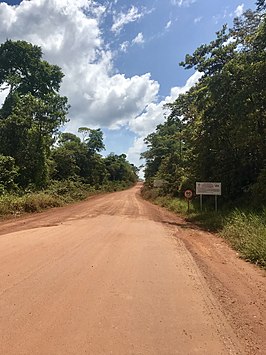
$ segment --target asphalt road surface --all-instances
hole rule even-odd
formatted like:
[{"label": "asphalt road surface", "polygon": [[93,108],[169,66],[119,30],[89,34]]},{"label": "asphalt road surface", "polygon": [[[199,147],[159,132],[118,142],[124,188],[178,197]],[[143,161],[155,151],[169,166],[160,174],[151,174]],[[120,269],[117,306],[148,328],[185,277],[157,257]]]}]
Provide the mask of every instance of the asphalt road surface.
[{"label": "asphalt road surface", "polygon": [[153,354],[164,355],[181,354],[265,354],[266,345],[265,310],[265,272],[243,261],[218,237],[201,231],[170,213],[141,199],[139,194],[140,184],[130,190],[97,196],[77,204],[40,213],[0,222],[0,354],[11,355],[123,354]]}]

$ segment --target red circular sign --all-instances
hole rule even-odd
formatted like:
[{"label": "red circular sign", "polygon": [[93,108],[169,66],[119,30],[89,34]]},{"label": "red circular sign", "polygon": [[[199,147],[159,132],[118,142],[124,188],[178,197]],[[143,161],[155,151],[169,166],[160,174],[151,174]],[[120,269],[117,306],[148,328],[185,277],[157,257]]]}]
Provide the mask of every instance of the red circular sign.
[{"label": "red circular sign", "polygon": [[192,190],[187,190],[184,192],[184,196],[188,199],[191,199],[193,197],[193,193]]}]

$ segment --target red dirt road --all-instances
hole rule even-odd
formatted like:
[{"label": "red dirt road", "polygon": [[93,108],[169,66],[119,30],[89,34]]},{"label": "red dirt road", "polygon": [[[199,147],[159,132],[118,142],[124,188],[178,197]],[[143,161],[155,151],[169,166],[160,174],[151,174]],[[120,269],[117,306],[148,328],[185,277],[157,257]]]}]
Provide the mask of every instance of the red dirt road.
[{"label": "red dirt road", "polygon": [[141,199],[139,195],[139,185],[129,190],[95,197],[77,204],[0,223],[0,354],[10,355],[123,354],[153,354],[164,355],[181,354],[265,354],[266,344],[265,336],[266,302],[265,272],[237,258],[236,254],[218,237],[198,230],[174,215]]}]

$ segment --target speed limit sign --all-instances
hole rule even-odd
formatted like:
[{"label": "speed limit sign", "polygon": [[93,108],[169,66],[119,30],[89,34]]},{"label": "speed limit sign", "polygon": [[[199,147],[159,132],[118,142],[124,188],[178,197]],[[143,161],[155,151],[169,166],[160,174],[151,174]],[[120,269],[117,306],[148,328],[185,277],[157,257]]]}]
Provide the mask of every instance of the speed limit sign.
[{"label": "speed limit sign", "polygon": [[192,190],[186,190],[184,193],[185,198],[190,199],[193,197],[193,193]]}]

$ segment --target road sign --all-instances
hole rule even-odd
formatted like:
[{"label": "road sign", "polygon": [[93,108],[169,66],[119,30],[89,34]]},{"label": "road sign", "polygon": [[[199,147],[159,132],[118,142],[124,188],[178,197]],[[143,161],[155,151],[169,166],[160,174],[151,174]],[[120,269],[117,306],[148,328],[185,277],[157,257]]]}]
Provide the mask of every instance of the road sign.
[{"label": "road sign", "polygon": [[163,187],[166,183],[166,181],[165,180],[161,180],[157,179],[158,180],[154,180],[153,187],[158,188],[159,188]]},{"label": "road sign", "polygon": [[196,194],[199,195],[221,195],[221,183],[213,182],[196,182]]},{"label": "road sign", "polygon": [[191,199],[193,196],[193,192],[191,190],[187,190],[184,192],[184,196],[188,199]]}]

